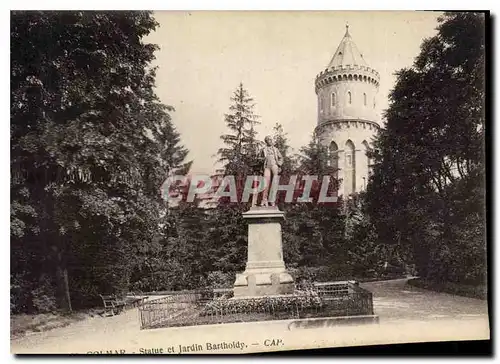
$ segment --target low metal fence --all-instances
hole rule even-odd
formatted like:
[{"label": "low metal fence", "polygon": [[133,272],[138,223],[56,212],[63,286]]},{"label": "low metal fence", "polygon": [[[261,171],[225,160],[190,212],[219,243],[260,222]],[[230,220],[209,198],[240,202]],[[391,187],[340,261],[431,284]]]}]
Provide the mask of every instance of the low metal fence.
[{"label": "low metal fence", "polygon": [[144,303],[139,309],[141,324],[141,329],[152,328],[200,325],[257,321],[344,316],[367,315],[373,315],[372,293],[361,288],[353,282],[323,282],[307,287],[297,287],[295,294],[287,295],[247,298],[232,298],[232,289],[184,291]]}]

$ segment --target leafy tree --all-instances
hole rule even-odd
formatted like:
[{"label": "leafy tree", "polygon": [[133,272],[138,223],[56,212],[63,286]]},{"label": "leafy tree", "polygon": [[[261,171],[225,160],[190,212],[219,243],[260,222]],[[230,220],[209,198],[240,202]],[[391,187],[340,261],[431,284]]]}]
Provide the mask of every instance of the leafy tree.
[{"label": "leafy tree", "polygon": [[[337,178],[338,169],[333,168],[335,167],[330,162],[330,158],[328,148],[322,144],[317,136],[313,135],[308,145],[301,148],[298,158],[298,164],[297,173],[301,179],[305,176],[317,176],[317,182],[312,183],[311,196],[314,202],[318,200],[322,184],[325,177],[327,177],[328,185],[327,195],[330,196],[337,193],[341,180]],[[304,183],[300,186],[303,187]]]},{"label": "leafy tree", "polygon": [[211,227],[208,232],[206,244],[206,256],[211,262],[212,270],[226,273],[231,272],[238,272],[244,270],[247,256],[248,235],[247,228],[247,223],[243,218],[244,207],[240,204],[233,204],[229,205],[223,205],[214,210],[210,216],[209,225]]},{"label": "leafy tree", "polygon": [[[49,295],[55,294],[59,309],[71,310],[71,294],[80,305],[102,293],[126,290],[135,265],[140,263],[137,252],[152,243],[163,206],[158,189],[168,171],[182,165],[187,152],[179,143],[178,135],[171,123],[169,113],[173,109],[160,103],[154,92],[155,69],[150,67],[156,46],[142,42],[142,38],[155,29],[157,25],[150,12],[37,12],[12,12],[11,20],[11,204],[13,267],[12,276],[24,277],[21,290],[30,290],[30,283],[44,277]],[[30,306],[36,297],[28,293],[24,307]]]},{"label": "leafy tree", "polygon": [[[401,243],[411,250],[421,276],[436,280],[470,281],[483,282],[485,277],[484,192],[484,145],[485,127],[484,104],[484,57],[485,51],[484,14],[455,12],[445,14],[440,20],[437,35],[424,41],[412,68],[400,70],[397,75],[397,83],[390,95],[390,106],[386,113],[387,125],[377,139],[373,156],[375,163],[374,172],[367,190],[368,211],[380,238],[387,243]],[[470,274],[470,264],[475,264],[474,274]],[[465,243],[465,235],[473,239]]]},{"label": "leafy tree", "polygon": [[[384,273],[384,267],[386,263],[390,263],[394,264],[397,257],[390,254],[394,251],[395,245],[391,247],[383,243],[378,239],[377,232],[366,211],[366,205],[364,193],[354,195],[346,202],[345,225],[345,242],[347,247],[346,258],[347,264],[351,267],[353,276],[358,277],[378,277]],[[402,262],[398,260],[397,263],[399,267]]]},{"label": "leafy tree", "polygon": [[[312,202],[300,202],[283,205],[287,217],[283,226],[284,254],[285,262],[292,267],[297,267],[301,270],[308,269],[309,273],[303,272],[298,275],[311,279],[328,280],[347,275],[345,263],[344,224],[345,226],[341,197],[335,204],[319,203],[318,199],[321,186],[319,182],[313,184],[311,188]],[[300,180],[304,176],[318,176],[318,181],[322,181],[324,176],[329,176],[329,185],[328,196],[338,187],[338,181],[335,177],[335,171],[329,166],[327,150],[314,135],[311,141],[307,146],[300,149],[300,155],[296,157],[298,164],[293,173],[298,175]],[[296,199],[302,195],[304,186],[303,181],[297,190]],[[325,271],[323,275],[308,274],[316,269],[321,269]]]},{"label": "leafy tree", "polygon": [[279,150],[283,158],[283,164],[281,168],[281,175],[287,176],[294,172],[296,168],[295,162],[296,162],[291,154],[291,148],[289,145],[287,134],[284,130],[282,124],[276,123],[273,129],[274,133],[273,135],[273,139],[275,147]]},{"label": "leafy tree", "polygon": [[313,135],[308,145],[300,149],[299,166],[299,171],[305,174],[321,176],[326,175],[330,172],[329,168],[328,159],[328,148],[322,144],[317,136]]}]

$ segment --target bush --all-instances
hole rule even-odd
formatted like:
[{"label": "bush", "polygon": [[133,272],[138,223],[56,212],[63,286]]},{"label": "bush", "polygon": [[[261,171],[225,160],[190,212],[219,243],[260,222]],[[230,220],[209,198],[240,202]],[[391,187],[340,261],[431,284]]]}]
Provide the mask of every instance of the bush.
[{"label": "bush", "polygon": [[51,312],[56,309],[56,305],[55,290],[50,280],[47,276],[43,276],[37,281],[32,281],[22,274],[19,274],[11,276],[10,308],[12,313],[29,312],[36,312],[40,313]]},{"label": "bush", "polygon": [[72,303],[73,308],[86,308],[93,307],[97,305],[102,305],[102,301],[98,294],[107,294],[107,292],[102,292],[96,284],[92,277],[85,278],[79,277],[70,277],[70,292]]},{"label": "bush", "polygon": [[11,275],[10,294],[10,308],[12,313],[28,312],[28,311],[31,306],[31,299],[30,295],[31,287],[31,282],[22,274],[15,274]]},{"label": "bush", "polygon": [[300,267],[289,270],[290,274],[294,277],[296,283],[301,284],[305,282],[323,282],[354,279],[353,278],[348,267],[343,265],[333,265],[329,266],[309,267]]},{"label": "bush", "polygon": [[222,314],[235,313],[270,312],[275,312],[292,311],[297,307],[306,308],[318,308],[322,306],[322,301],[316,292],[308,291],[298,291],[292,295],[262,297],[239,299],[228,299],[222,298],[213,300],[205,306],[201,314],[202,316]]},{"label": "bush", "polygon": [[206,286],[212,288],[232,288],[233,284],[235,280],[235,273],[227,273],[220,271],[213,271],[209,272],[206,278]]},{"label": "bush", "polygon": [[44,287],[43,286],[32,291],[32,297],[33,305],[37,312],[47,313],[48,312],[52,312],[56,309],[57,305],[56,304],[56,300],[53,294]]}]

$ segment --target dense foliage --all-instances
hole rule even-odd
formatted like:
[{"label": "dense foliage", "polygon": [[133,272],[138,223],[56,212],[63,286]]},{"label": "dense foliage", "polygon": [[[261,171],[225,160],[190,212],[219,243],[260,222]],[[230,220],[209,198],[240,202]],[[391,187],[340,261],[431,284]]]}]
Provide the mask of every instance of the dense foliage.
[{"label": "dense foliage", "polygon": [[183,166],[187,152],[179,143],[179,136],[171,123],[169,113],[172,109],[160,103],[153,90],[156,69],[150,67],[156,46],[142,42],[142,38],[158,26],[149,12],[13,12],[11,20],[11,274],[11,301],[14,310],[46,310],[58,307],[71,311],[71,301],[79,306],[91,303],[99,293],[121,292],[127,290],[133,269],[148,263],[143,255],[158,248],[155,238],[163,207],[158,188],[169,171]]},{"label": "dense foliage", "polygon": [[[128,290],[149,291],[191,289],[206,287],[232,287],[235,274],[245,268],[247,248],[247,226],[241,215],[249,205],[220,200],[217,209],[200,209],[196,203],[165,204],[159,189],[167,175],[188,173],[191,163],[170,118],[173,108],[162,104],[154,93],[155,71],[151,66],[156,46],[142,41],[157,25],[150,12],[13,12],[11,25],[11,311],[32,311],[69,310],[98,303],[99,294],[122,293]],[[287,213],[283,228],[284,259],[297,281],[346,279],[381,276],[388,266],[406,266],[414,263],[420,276],[428,280],[476,283],[485,282],[484,97],[484,18],[474,13],[452,13],[442,19],[436,36],[425,41],[413,67],[399,71],[396,85],[391,93],[386,125],[375,142],[373,155],[374,169],[366,193],[350,196],[335,203],[318,203],[319,183],[312,184],[312,203],[283,203],[285,193],[278,194],[278,206]],[[225,122],[227,126],[218,155],[226,175],[235,175],[239,181],[261,169],[256,153],[261,145],[255,127],[258,123],[253,99],[241,83],[233,94]],[[332,195],[339,183],[329,161],[328,151],[315,137],[296,154],[292,153],[284,128],[276,123],[273,138],[284,159],[281,184],[286,184],[291,175],[327,177]],[[299,185],[293,200],[301,195],[303,185]]]},{"label": "dense foliage", "polygon": [[467,13],[448,13],[441,19],[437,35],[424,41],[421,51],[412,68],[401,70],[398,74],[397,82],[390,95],[390,106],[386,113],[387,123],[376,142],[374,155],[375,165],[367,196],[369,215],[380,240],[390,244],[398,245],[403,254],[416,264],[419,275],[429,280],[477,283],[486,280],[485,201],[484,177],[485,173],[485,112],[484,108],[485,92],[485,27],[483,14]]}]

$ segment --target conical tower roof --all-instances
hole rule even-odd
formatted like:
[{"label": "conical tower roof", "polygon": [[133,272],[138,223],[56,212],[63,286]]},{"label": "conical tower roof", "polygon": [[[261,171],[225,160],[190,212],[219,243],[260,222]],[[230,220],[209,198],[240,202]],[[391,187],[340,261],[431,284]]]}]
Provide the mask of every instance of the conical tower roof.
[{"label": "conical tower roof", "polygon": [[356,45],[353,41],[349,32],[349,27],[350,26],[346,25],[346,32],[331,60],[328,65],[328,68],[348,65],[355,66],[353,65],[362,66],[368,66],[364,59],[362,54],[358,49]]}]

